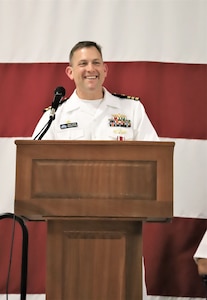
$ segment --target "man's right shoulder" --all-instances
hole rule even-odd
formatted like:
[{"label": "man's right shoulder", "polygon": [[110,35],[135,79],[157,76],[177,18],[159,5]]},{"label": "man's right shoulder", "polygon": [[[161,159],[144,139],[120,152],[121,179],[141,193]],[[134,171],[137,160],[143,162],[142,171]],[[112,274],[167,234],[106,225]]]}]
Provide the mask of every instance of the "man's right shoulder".
[{"label": "man's right shoulder", "polygon": [[[66,103],[66,101],[70,99],[70,97],[66,97],[68,98],[63,98],[65,99],[61,100],[58,106],[58,109],[62,104]],[[47,107],[43,110],[44,113],[51,109],[53,107],[51,105]]]}]

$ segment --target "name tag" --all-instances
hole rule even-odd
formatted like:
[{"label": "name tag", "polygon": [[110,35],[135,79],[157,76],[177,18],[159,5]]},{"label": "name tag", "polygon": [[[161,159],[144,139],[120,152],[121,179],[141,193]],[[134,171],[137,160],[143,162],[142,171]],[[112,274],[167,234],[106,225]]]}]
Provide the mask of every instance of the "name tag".
[{"label": "name tag", "polygon": [[65,129],[69,128],[78,127],[78,123],[76,122],[71,123],[61,124],[60,127],[61,129]]}]

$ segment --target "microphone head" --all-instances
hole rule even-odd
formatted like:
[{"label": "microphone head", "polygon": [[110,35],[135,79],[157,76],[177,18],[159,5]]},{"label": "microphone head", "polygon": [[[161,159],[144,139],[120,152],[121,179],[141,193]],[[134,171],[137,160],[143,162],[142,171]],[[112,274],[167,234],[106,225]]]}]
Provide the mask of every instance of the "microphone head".
[{"label": "microphone head", "polygon": [[59,87],[57,87],[54,92],[54,97],[51,108],[52,112],[51,114],[54,115],[54,114],[58,107],[61,100],[65,95],[65,88],[61,86]]},{"label": "microphone head", "polygon": [[66,92],[64,87],[60,86],[56,88],[54,92],[55,95],[61,95],[59,96],[63,97],[65,96],[65,92]]}]

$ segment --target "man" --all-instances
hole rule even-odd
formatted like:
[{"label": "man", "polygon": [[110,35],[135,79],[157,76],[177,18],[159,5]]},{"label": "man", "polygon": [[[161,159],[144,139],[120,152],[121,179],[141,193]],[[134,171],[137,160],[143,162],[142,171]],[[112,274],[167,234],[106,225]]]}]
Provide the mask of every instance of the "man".
[{"label": "man", "polygon": [[198,271],[199,275],[204,276],[205,276],[207,280],[207,231],[206,231],[196,251],[194,255],[194,258],[198,268]]},{"label": "man", "polygon": [[[50,127],[43,137],[43,139],[70,140],[147,140],[159,141],[158,136],[149,119],[141,102],[128,99],[121,99],[112,95],[103,85],[108,72],[107,64],[103,62],[101,47],[94,42],[90,41],[83,41],[76,44],[71,50],[69,58],[69,65],[66,69],[66,73],[69,78],[74,81],[76,88],[70,98],[58,107],[55,118]],[[33,134],[34,138],[43,129],[50,116],[50,111],[46,111],[40,120]]]}]

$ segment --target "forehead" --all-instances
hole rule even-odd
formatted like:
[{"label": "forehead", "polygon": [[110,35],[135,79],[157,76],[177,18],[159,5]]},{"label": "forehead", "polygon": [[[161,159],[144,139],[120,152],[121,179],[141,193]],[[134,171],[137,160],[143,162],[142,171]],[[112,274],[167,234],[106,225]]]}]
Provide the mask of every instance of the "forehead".
[{"label": "forehead", "polygon": [[100,59],[102,60],[101,54],[99,52],[96,48],[97,47],[83,47],[85,48],[78,49],[74,52],[72,60],[74,61],[76,60],[80,61],[78,60],[83,60]]}]

